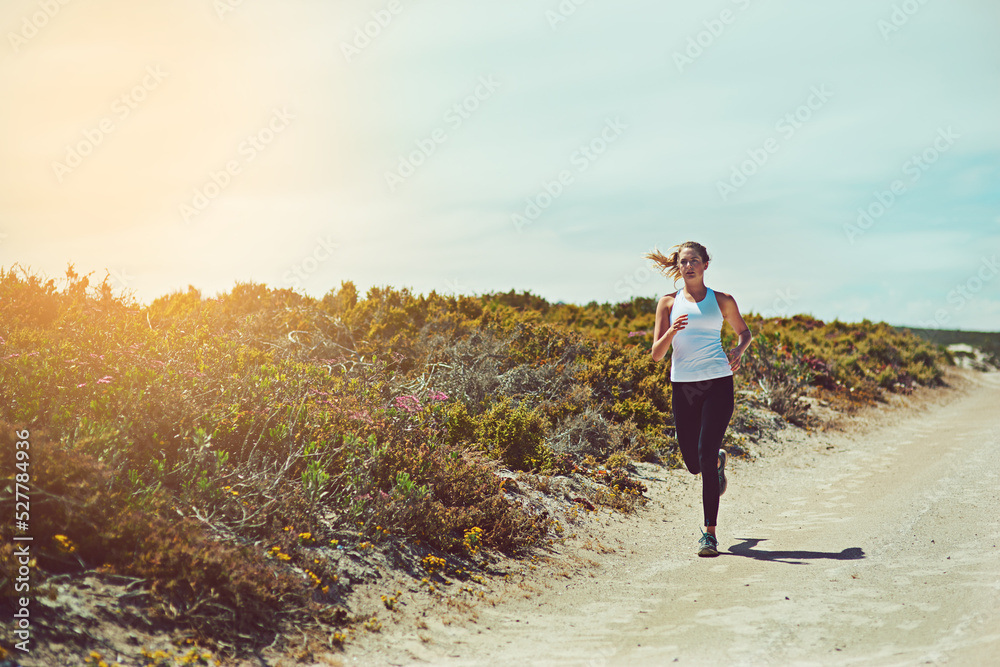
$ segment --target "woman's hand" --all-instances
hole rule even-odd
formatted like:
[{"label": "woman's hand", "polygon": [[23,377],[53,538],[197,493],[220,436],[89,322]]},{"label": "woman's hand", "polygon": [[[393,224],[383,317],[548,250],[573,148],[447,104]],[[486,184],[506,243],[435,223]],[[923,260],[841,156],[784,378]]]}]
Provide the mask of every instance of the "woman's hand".
[{"label": "woman's hand", "polygon": [[733,328],[739,338],[737,346],[729,351],[727,355],[733,373],[741,367],[741,356],[751,343],[753,336],[741,315],[735,300],[730,294],[715,292],[720,297],[719,306],[724,318]]},{"label": "woman's hand", "polygon": [[731,370],[735,373],[741,367],[741,357],[745,348],[742,349],[738,346],[729,351],[728,355]]},{"label": "woman's hand", "polygon": [[686,327],[688,315],[686,314],[682,314],[673,321],[667,331],[671,338]]},{"label": "woman's hand", "polygon": [[753,336],[747,327],[739,333],[739,338],[737,346],[730,350],[727,356],[730,361],[730,366],[733,372],[739,369],[741,365],[741,359],[742,355],[749,346]]}]

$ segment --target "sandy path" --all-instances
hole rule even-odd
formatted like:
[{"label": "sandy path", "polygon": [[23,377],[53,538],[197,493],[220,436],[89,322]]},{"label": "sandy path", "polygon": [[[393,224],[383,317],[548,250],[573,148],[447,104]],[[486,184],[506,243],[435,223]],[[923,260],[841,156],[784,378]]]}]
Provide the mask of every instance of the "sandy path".
[{"label": "sandy path", "polygon": [[[415,635],[394,638],[392,651],[346,656],[350,664],[522,665],[825,665],[1000,664],[1000,373],[953,372],[951,389],[918,392],[917,399],[893,399],[902,406],[873,409],[843,432],[803,434],[785,439],[755,463],[732,461],[729,487],[720,512],[720,558],[698,558],[695,553],[700,517],[700,480],[681,472],[644,467],[661,481],[648,481],[652,503],[636,517],[604,519],[589,550],[572,541],[540,574],[535,595],[512,595],[498,607],[480,606],[477,619],[444,625],[428,617],[421,642]],[[592,550],[597,540],[615,548],[610,554]]]}]

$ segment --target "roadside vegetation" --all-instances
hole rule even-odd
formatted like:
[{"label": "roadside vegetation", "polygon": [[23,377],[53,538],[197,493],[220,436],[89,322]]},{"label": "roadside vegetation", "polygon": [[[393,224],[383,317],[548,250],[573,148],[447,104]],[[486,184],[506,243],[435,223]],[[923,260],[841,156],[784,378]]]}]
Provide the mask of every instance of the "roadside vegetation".
[{"label": "roadside vegetation", "polygon": [[[139,580],[150,612],[224,652],[236,653],[271,643],[284,622],[338,628],[358,622],[343,610],[352,585],[344,578],[342,555],[390,554],[430,581],[445,566],[472,578],[476,556],[489,551],[524,558],[562,530],[557,519],[530,503],[517,484],[546,488],[558,477],[585,480],[574,500],[584,510],[602,506],[629,512],[643,501],[644,486],[628,472],[634,460],[679,464],[670,407],[669,364],[651,360],[654,299],[584,306],[552,304],[527,292],[448,296],[378,286],[362,297],[349,281],[318,299],[258,284],[238,284],[229,292],[208,299],[192,287],[143,305],[69,268],[63,280],[46,280],[16,266],[0,272],[0,454],[6,480],[1,511],[13,516],[17,431],[30,431],[31,521],[36,587],[54,575],[95,571]],[[756,337],[737,376],[738,406],[727,445],[743,453],[776,422],[815,426],[809,406],[819,401],[844,410],[942,380],[943,349],[883,323],[823,322],[808,316],[764,320],[750,313],[746,318]],[[5,521],[0,561],[4,605],[13,606],[13,522]],[[727,330],[727,350],[736,341]]]},{"label": "roadside vegetation", "polygon": [[934,344],[947,347],[952,346],[967,346],[976,350],[973,354],[966,351],[951,352],[951,355],[957,359],[964,357],[968,359],[980,358],[979,363],[970,363],[972,367],[1000,369],[1000,335],[996,332],[985,332],[958,330],[951,330],[929,329],[910,327],[896,327],[900,330],[909,331]]}]

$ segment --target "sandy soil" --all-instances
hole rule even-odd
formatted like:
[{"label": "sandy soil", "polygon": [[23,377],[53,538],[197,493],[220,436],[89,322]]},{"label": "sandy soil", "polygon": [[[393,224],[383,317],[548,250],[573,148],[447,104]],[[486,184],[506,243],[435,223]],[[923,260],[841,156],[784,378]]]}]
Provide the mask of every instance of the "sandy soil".
[{"label": "sandy soil", "polygon": [[634,516],[602,516],[573,528],[577,533],[528,575],[495,586],[486,599],[467,606],[412,600],[394,623],[390,613],[381,632],[350,642],[346,654],[316,664],[420,665],[824,665],[1000,664],[1000,387],[1000,373],[949,370],[948,388],[915,392],[842,421],[840,428],[809,432],[788,428],[775,442],[758,446],[759,458],[730,461],[728,493],[722,499],[719,528],[721,556],[712,559],[696,557],[700,517],[700,479],[681,471],[643,465],[651,502]]}]

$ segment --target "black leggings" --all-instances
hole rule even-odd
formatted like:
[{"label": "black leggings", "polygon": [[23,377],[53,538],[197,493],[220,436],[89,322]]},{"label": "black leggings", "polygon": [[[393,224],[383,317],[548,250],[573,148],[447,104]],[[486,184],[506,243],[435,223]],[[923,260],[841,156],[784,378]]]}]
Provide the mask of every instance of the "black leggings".
[{"label": "black leggings", "polygon": [[716,526],[719,506],[718,454],[734,408],[734,392],[733,375],[697,382],[672,382],[672,404],[676,429],[676,435],[685,465],[692,474],[702,473],[704,521],[706,526]]}]

